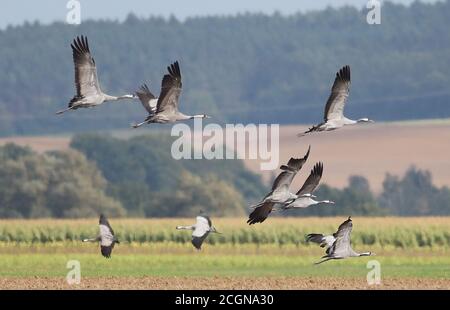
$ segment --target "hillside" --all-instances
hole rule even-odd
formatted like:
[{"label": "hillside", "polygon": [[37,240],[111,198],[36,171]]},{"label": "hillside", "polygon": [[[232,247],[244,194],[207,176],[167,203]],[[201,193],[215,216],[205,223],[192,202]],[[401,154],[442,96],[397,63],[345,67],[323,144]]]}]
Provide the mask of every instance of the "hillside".
[{"label": "hillside", "polygon": [[181,22],[173,18],[168,20],[155,17],[140,20],[131,14],[123,23],[108,21],[87,21],[76,27],[59,23],[49,25],[29,24],[0,31],[0,136],[50,134],[102,129],[125,129],[131,122],[144,118],[144,111],[138,103],[113,103],[94,110],[79,111],[58,117],[53,113],[64,107],[74,94],[70,41],[78,34],[87,34],[97,64],[102,88],[113,95],[132,91],[145,81],[155,93],[159,92],[161,77],[170,61],[180,60],[183,79],[182,107],[188,112],[205,113],[214,116],[216,121],[294,124],[312,122],[321,118],[323,107],[336,71],[344,64],[350,64],[352,69],[352,89],[347,111],[350,117],[368,116],[379,121],[443,117],[450,117],[450,71],[450,1],[431,4],[415,3],[408,7],[385,2],[383,9],[382,25],[370,26],[365,22],[366,12],[352,8],[332,9],[288,16],[279,15],[245,14],[236,16],[191,18]]}]

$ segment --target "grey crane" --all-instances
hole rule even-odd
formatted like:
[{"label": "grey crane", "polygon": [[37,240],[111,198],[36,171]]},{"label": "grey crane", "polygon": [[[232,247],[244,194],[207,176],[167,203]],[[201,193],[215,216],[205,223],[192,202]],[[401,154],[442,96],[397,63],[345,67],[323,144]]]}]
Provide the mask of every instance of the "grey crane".
[{"label": "grey crane", "polygon": [[97,70],[95,61],[91,54],[87,37],[82,36],[80,37],[76,37],[71,45],[73,56],[73,60],[75,68],[75,75],[76,95],[71,100],[68,105],[68,108],[56,112],[56,114],[61,114],[70,110],[75,110],[79,108],[88,108],[97,106],[109,101],[115,101],[123,99],[134,99],[136,95],[130,94],[119,96],[113,96],[103,93],[100,86],[97,74]]},{"label": "grey crane", "polygon": [[86,242],[100,242],[101,253],[104,257],[109,258],[111,257],[111,254],[115,244],[120,244],[119,240],[115,237],[114,232],[109,223],[106,217],[101,213],[99,220],[99,234],[96,238],[84,239],[81,241]]},{"label": "grey crane", "polygon": [[167,67],[169,73],[165,75],[162,80],[160,95],[157,99],[156,109],[151,108],[150,104],[150,100],[156,99],[148,89],[143,89],[141,86],[141,93],[143,93],[147,96],[144,96],[137,94],[142,103],[149,114],[143,122],[133,125],[133,128],[137,128],[145,124],[152,123],[171,123],[190,119],[201,118],[209,118],[209,116],[205,114],[191,115],[182,114],[178,109],[179,99],[182,89],[181,73],[178,61],[177,61]]},{"label": "grey crane", "polygon": [[193,245],[197,250],[201,250],[202,244],[206,238],[210,233],[216,233],[220,234],[212,224],[210,217],[202,214],[196,217],[196,224],[189,226],[177,226],[176,229],[179,230],[192,230],[192,239],[191,241]]},{"label": "grey crane", "polygon": [[331,131],[347,125],[351,125],[359,123],[363,123],[374,122],[367,118],[361,118],[357,120],[352,120],[344,116],[344,108],[348,98],[349,94],[351,80],[350,73],[350,66],[346,65],[339,70],[336,74],[335,80],[332,87],[331,92],[326,104],[324,114],[324,121],[321,123],[312,127],[304,133],[300,133],[299,137],[312,132]]},{"label": "grey crane", "polygon": [[311,242],[318,243],[322,247],[326,247],[326,254],[322,258],[323,260],[316,263],[316,264],[320,264],[329,260],[334,259],[342,259],[352,257],[371,256],[376,254],[369,252],[358,253],[353,250],[351,246],[351,233],[353,225],[350,215],[347,220],[342,223],[335,234],[326,236],[322,234],[313,233],[306,236],[306,241]]},{"label": "grey crane", "polygon": [[273,183],[271,192],[266,195],[263,200],[253,207],[254,209],[250,214],[247,223],[250,225],[263,222],[273,210],[274,205],[278,203],[283,204],[291,202],[298,198],[298,195],[291,193],[289,188],[295,176],[307,160],[309,156],[311,147],[309,146],[308,150],[303,158],[290,158],[287,164],[280,167],[282,171],[277,177]]},{"label": "grey crane", "polygon": [[320,204],[334,204],[334,202],[329,200],[315,200],[316,196],[313,195],[314,190],[316,189],[320,182],[323,172],[323,163],[320,162],[315,164],[310,174],[300,189],[296,194],[298,197],[292,202],[288,204],[281,206],[281,209],[284,210],[295,208],[306,208],[313,205]]}]

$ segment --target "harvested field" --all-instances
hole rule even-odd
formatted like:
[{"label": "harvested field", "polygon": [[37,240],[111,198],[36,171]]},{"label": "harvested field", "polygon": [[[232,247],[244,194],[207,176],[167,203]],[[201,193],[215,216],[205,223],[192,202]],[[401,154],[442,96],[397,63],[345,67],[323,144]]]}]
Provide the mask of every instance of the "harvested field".
[{"label": "harvested field", "polygon": [[162,290],[167,289],[178,290],[214,288],[214,289],[249,290],[261,289],[265,290],[280,289],[389,289],[450,289],[450,279],[397,278],[392,278],[384,279],[380,285],[368,285],[365,279],[357,278],[325,278],[303,277],[140,277],[136,278],[124,277],[82,278],[81,284],[68,285],[64,278],[58,278],[34,277],[32,278],[0,278],[0,289],[155,289]]}]

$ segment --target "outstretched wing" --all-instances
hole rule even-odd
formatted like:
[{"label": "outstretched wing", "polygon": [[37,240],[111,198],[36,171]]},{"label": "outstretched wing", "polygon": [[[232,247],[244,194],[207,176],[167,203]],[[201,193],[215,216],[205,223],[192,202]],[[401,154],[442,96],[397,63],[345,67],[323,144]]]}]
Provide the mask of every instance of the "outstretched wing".
[{"label": "outstretched wing", "polygon": [[328,256],[337,258],[350,256],[348,255],[352,252],[351,245],[351,241],[352,221],[350,217],[340,225],[337,232],[333,235],[336,239],[331,248],[330,247],[327,251]]},{"label": "outstretched wing", "polygon": [[320,182],[322,176],[323,170],[323,165],[320,161],[318,164],[317,162],[311,171],[311,172],[309,176],[305,182],[302,187],[297,193],[298,197],[306,194],[312,194]]},{"label": "outstretched wing", "polygon": [[114,246],[114,233],[111,227],[105,217],[101,217],[99,226],[100,230],[100,243],[101,253],[104,257],[108,258],[111,256],[112,250]]},{"label": "outstretched wing", "polygon": [[272,186],[272,191],[273,191],[282,187],[289,187],[298,171],[299,171],[307,160],[309,156],[310,152],[310,146],[307,152],[303,158],[292,158],[288,161],[287,165],[282,165],[279,169],[283,170],[277,177],[274,182]]},{"label": "outstretched wing", "polygon": [[322,247],[326,247],[325,246],[328,248],[331,247],[336,239],[332,236],[324,236],[323,234],[311,233],[306,236],[306,241],[309,242],[313,242],[318,244]]},{"label": "outstretched wing", "polygon": [[163,76],[160,95],[158,99],[157,106],[157,113],[166,112],[171,113],[175,113],[178,109],[178,101],[182,88],[181,75],[178,60],[167,68],[169,73]]},{"label": "outstretched wing", "polygon": [[99,83],[97,75],[97,71],[95,62],[92,56],[90,51],[87,37],[82,36],[74,39],[71,45],[72,50],[73,54],[73,60],[75,68],[75,80],[77,95],[79,97],[83,97],[96,96],[102,93]]},{"label": "outstretched wing", "polygon": [[101,245],[101,252],[102,256],[104,256],[106,258],[110,258],[111,256],[112,251],[114,246],[114,243],[113,243],[109,246],[105,246]]},{"label": "outstretched wing", "polygon": [[143,84],[140,88],[136,93],[136,94],[144,107],[150,115],[153,115],[156,111],[156,105],[157,99],[151,92],[146,84]]},{"label": "outstretched wing", "polygon": [[202,216],[197,216],[196,221],[195,228],[192,234],[192,243],[199,251],[203,242],[206,238],[209,233],[211,226],[211,220],[206,216],[200,215]]},{"label": "outstretched wing", "polygon": [[271,202],[264,202],[262,205],[254,209],[249,216],[249,218],[246,222],[250,225],[257,223],[263,223],[272,211],[275,203]]},{"label": "outstretched wing", "polygon": [[350,79],[350,66],[346,65],[337,72],[335,80],[331,90],[331,93],[328,99],[325,107],[324,116],[324,120],[327,121],[333,119],[339,119],[343,117],[343,112],[347,99],[349,95]]}]

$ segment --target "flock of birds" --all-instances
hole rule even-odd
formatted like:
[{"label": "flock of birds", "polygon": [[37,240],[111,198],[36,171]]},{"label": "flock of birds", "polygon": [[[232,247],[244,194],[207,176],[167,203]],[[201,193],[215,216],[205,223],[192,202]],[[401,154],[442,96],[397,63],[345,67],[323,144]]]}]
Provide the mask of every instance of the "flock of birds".
[{"label": "flock of birds", "polygon": [[[108,95],[101,90],[98,78],[96,64],[89,47],[88,39],[84,36],[75,37],[71,45],[75,70],[75,78],[76,94],[69,103],[67,108],[56,113],[61,114],[68,111],[74,111],[80,108],[89,108],[98,106],[106,102],[127,99],[139,99],[148,114],[142,122],[135,124],[131,127],[137,128],[143,125],[153,123],[171,123],[198,118],[209,118],[207,114],[187,115],[179,111],[179,99],[182,89],[182,82],[180,66],[177,60],[167,67],[168,73],[163,76],[159,98],[154,95],[145,83],[135,93],[118,96]],[[319,162],[315,164],[304,184],[295,194],[290,191],[290,186],[294,178],[309,158],[311,146],[303,158],[291,158],[286,165],[279,167],[282,171],[274,180],[271,191],[257,204],[253,208],[246,223],[250,225],[264,222],[272,212],[303,208],[319,204],[326,204],[333,205],[334,201],[326,200],[318,200],[313,193],[319,184],[323,173],[323,163]],[[350,68],[347,64],[337,72],[329,97],[325,106],[324,118],[322,122],[299,134],[301,136],[314,132],[331,131],[347,125],[374,122],[367,118],[352,120],[342,114],[349,95],[350,83]],[[311,233],[306,236],[306,241],[317,243],[322,247],[326,247],[326,255],[317,264],[333,259],[375,255],[370,252],[356,253],[351,246],[352,221],[350,217],[339,226],[336,233],[329,235]],[[196,219],[196,224],[189,226],[177,226],[176,230],[192,230],[192,245],[200,251],[203,242],[210,233],[219,233],[213,225],[210,218],[204,214],[200,214]],[[99,221],[99,235],[94,238],[82,240],[86,242],[99,242],[102,256],[109,258],[116,243],[119,243],[106,217],[101,215]]]}]

